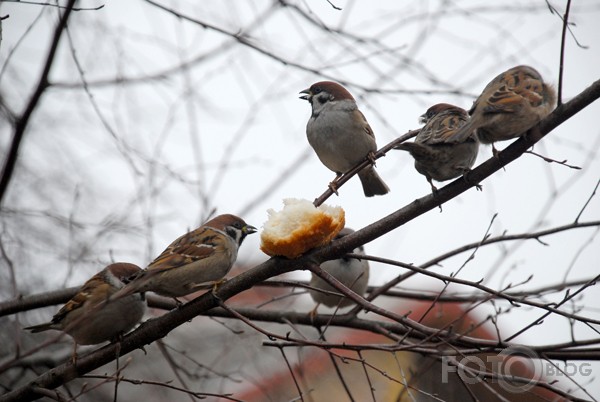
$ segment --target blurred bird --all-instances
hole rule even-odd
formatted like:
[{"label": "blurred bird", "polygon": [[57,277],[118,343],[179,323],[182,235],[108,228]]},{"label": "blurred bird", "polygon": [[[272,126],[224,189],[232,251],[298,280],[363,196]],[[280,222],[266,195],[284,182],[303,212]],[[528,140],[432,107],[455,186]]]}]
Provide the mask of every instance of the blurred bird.
[{"label": "blurred bird", "polygon": [[[354,167],[367,158],[374,162],[374,154],[377,149],[375,137],[372,130],[364,116],[357,107],[355,100],[347,90],[337,83],[328,81],[314,83],[310,88],[301,91],[301,98],[309,101],[312,108],[312,113],[307,125],[307,136],[310,144],[323,164],[329,169],[336,173],[336,179]],[[389,189],[376,172],[372,164],[358,172],[365,196],[369,197],[388,193]],[[337,189],[334,184],[330,182],[330,188],[337,193]]]},{"label": "blurred bird", "polygon": [[492,144],[494,156],[497,156],[497,151],[492,143],[519,137],[545,117],[553,110],[556,104],[556,93],[553,87],[545,83],[539,72],[529,66],[521,65],[512,68],[498,75],[486,86],[469,111],[471,118],[456,134],[459,141],[463,141],[475,131],[481,143]]},{"label": "blurred bird", "polygon": [[174,298],[184,296],[194,292],[208,285],[217,286],[229,272],[237,258],[238,249],[247,235],[256,232],[256,228],[246,223],[243,219],[230,214],[218,215],[195,230],[180,237],[170,244],[163,252],[132,280],[130,284],[112,298],[116,299],[132,293],[152,291],[160,295]]},{"label": "blurred bird", "polygon": [[420,122],[425,124],[413,142],[399,144],[394,148],[408,151],[415,158],[415,169],[426,177],[434,193],[438,190],[431,180],[444,181],[456,178],[468,172],[475,162],[478,152],[479,144],[474,134],[461,141],[457,141],[455,137],[457,132],[468,120],[468,115],[465,110],[456,106],[444,103],[440,103],[429,108],[420,118]]},{"label": "blurred bird", "polygon": [[[359,295],[363,295],[367,289],[369,277],[369,264],[367,260],[361,260],[352,258],[343,257],[339,259],[323,262],[320,267],[334,277],[344,285]],[[345,307],[350,305],[354,302],[347,297],[333,295],[321,292],[320,290],[339,293],[340,292],[318,276],[312,273],[309,285],[316,289],[308,289],[312,298],[317,304],[309,314],[314,317],[320,304],[323,304],[329,307]],[[335,238],[336,240],[354,232],[351,228],[343,228]],[[364,254],[364,248],[361,246],[352,252],[356,254]]]},{"label": "blurred bird", "polygon": [[55,314],[50,322],[25,328],[33,333],[51,330],[57,330],[65,332],[71,336],[78,345],[91,345],[116,340],[121,335],[129,331],[141,320],[146,308],[146,304],[142,294],[130,295],[110,303],[106,303],[110,297],[125,286],[128,279],[142,270],[137,266],[129,263],[115,263],[108,266],[88,280],[70,300]]}]

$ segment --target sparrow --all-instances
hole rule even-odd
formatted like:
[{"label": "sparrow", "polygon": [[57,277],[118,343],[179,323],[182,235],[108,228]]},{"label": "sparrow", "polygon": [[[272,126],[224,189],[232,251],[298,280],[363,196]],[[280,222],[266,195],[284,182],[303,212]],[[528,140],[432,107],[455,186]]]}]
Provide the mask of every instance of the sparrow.
[{"label": "sparrow", "polygon": [[[334,277],[344,285],[359,295],[363,295],[367,288],[369,276],[369,261],[352,258],[343,257],[338,259],[324,262],[319,266],[325,271]],[[309,314],[314,317],[320,304],[323,304],[329,307],[345,307],[351,305],[353,301],[343,296],[338,296],[322,292],[318,290],[339,293],[335,288],[315,274],[311,272],[311,278],[309,285],[316,289],[308,289],[312,298],[317,304]],[[349,228],[344,228],[338,234],[334,240],[341,238],[355,231]],[[352,253],[364,255],[364,249],[362,246],[355,249]]]},{"label": "sparrow", "polygon": [[429,108],[426,113],[420,116],[420,122],[425,124],[418,134],[413,142],[399,144],[394,148],[408,151],[415,158],[415,169],[420,173],[425,176],[435,194],[438,191],[431,180],[444,181],[456,178],[468,172],[475,162],[478,153],[479,143],[475,135],[471,135],[462,141],[457,141],[454,134],[468,121],[469,117],[466,111],[459,107],[441,102]]},{"label": "sparrow", "polygon": [[[357,107],[355,100],[349,92],[338,83],[327,81],[314,83],[310,88],[301,91],[301,98],[310,102],[312,109],[312,114],[308,121],[306,130],[308,140],[321,162],[329,169],[336,173],[336,179],[354,167],[367,158],[374,162],[374,154],[377,148],[374,134],[365,117]],[[358,172],[365,196],[369,197],[388,193],[389,189],[376,172],[372,164]],[[337,193],[335,185],[331,183],[330,188]]]},{"label": "sparrow", "polygon": [[492,144],[494,156],[498,154],[494,146],[493,142],[508,140],[519,137],[545,117],[553,110],[556,104],[556,93],[553,87],[545,83],[539,72],[529,66],[521,65],[512,68],[498,75],[486,86],[469,111],[471,118],[456,134],[460,142],[464,140],[475,131],[481,143]]},{"label": "sparrow", "polygon": [[119,298],[131,293],[152,291],[160,295],[175,298],[190,294],[209,284],[218,285],[230,270],[237,258],[238,249],[247,235],[254,233],[258,230],[235,215],[225,214],[217,216],[198,228],[181,236],[170,244],[163,252],[132,280],[130,284],[113,297]]},{"label": "sparrow", "polygon": [[145,298],[142,294],[130,295],[113,302],[107,303],[110,297],[125,286],[129,278],[142,270],[134,264],[120,262],[109,265],[91,278],[79,289],[76,295],[72,298],[55,314],[50,322],[42,324],[24,328],[34,333],[50,330],[59,330],[68,334],[75,340],[75,345],[92,345],[114,340],[131,329],[141,320],[146,308]]}]

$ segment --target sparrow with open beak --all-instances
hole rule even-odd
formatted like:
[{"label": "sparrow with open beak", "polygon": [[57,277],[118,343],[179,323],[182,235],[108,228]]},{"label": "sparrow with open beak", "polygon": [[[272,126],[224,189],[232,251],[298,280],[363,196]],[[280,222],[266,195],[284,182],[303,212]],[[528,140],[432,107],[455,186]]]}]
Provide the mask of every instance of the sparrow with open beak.
[{"label": "sparrow with open beak", "polygon": [[[365,117],[358,108],[353,96],[343,87],[337,83],[329,81],[314,83],[310,88],[301,91],[301,99],[305,99],[311,104],[312,110],[306,129],[308,140],[321,162],[329,169],[336,173],[336,178],[354,167],[367,158],[374,160],[374,154],[377,148],[374,134]],[[357,172],[366,197],[389,193],[389,189],[373,168],[374,163]],[[336,187],[331,183],[330,188],[336,193]]]}]

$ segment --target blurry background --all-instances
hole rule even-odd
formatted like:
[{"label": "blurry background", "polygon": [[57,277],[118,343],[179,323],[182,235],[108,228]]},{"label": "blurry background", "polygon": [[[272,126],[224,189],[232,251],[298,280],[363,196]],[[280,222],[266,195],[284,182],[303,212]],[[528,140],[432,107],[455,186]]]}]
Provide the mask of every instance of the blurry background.
[{"label": "blurry background", "polygon": [[[447,102],[467,108],[493,76],[519,63],[537,68],[547,81],[558,85],[562,21],[566,1],[378,1],[201,1],[148,1],[78,2],[62,39],[50,77],[50,83],[32,117],[21,146],[18,163],[0,211],[0,300],[77,285],[111,261],[127,261],[145,266],[175,238],[203,223],[212,213],[235,213],[259,228],[267,218],[267,208],[281,209],[284,197],[316,199],[335,176],[318,161],[304,134],[311,107],[297,93],[319,80],[338,80],[353,94],[374,131],[380,147],[419,125],[418,116],[434,103]],[[484,192],[470,191],[411,222],[365,246],[368,253],[417,265],[462,245],[482,240],[495,213],[491,235],[529,233],[574,222],[600,180],[598,101],[563,124],[536,145],[534,152],[583,168],[579,171],[526,154],[482,183]],[[598,225],[543,237],[545,245],[534,240],[505,242],[481,248],[458,276],[501,290],[531,278],[516,291],[594,278],[600,271]],[[59,13],[56,7],[3,1],[0,57],[0,149],[3,163],[12,135],[11,116],[20,114],[29,101],[43,67]],[[395,150],[377,161],[377,170],[393,191],[384,197],[364,198],[357,178],[352,180],[326,203],[344,207],[348,226],[358,229],[429,193],[427,180],[414,170],[411,156]],[[600,3],[582,0],[572,5],[565,52],[563,97],[566,102],[600,77]],[[544,345],[599,337],[597,328],[552,315],[514,340],[529,345]],[[483,304],[470,312],[481,320],[493,315],[501,336],[508,337],[540,316],[544,311],[497,302]],[[247,364],[256,358],[235,356],[234,365],[221,361],[214,392],[231,392],[252,383]],[[13,354],[20,327],[49,319],[56,307],[20,314],[17,326],[3,325],[3,356]],[[206,317],[177,330],[164,341],[191,352],[205,336]],[[264,338],[239,324],[246,335],[236,335],[216,324],[214,345],[226,338],[262,356],[260,341]],[[563,309],[598,319],[599,290],[590,287]],[[249,237],[240,249],[239,265],[247,268],[265,260],[257,235]],[[444,283],[416,275],[398,288],[425,293],[440,291]],[[405,271],[401,269],[372,262],[370,283],[377,286]],[[599,395],[600,364],[594,363],[592,376],[573,376],[592,395]],[[464,253],[446,261],[434,271],[447,275],[458,270],[470,254]],[[306,294],[285,300],[287,310],[308,311],[314,306]],[[600,220],[600,203],[596,195],[579,218],[581,222]],[[491,147],[481,147],[478,164],[492,156]],[[381,302],[403,312],[402,298]],[[546,303],[562,300],[565,291],[541,298]],[[564,379],[557,386],[573,390],[578,386]],[[470,288],[450,287],[446,292],[473,292]],[[297,272],[289,278],[308,279],[307,272]],[[227,377],[236,373],[241,384]],[[284,363],[276,352],[273,362]]]}]

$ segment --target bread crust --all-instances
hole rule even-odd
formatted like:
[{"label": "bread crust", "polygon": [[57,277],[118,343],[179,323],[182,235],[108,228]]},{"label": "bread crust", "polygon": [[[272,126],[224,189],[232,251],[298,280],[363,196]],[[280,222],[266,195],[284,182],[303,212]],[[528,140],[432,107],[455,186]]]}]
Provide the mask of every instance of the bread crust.
[{"label": "bread crust", "polygon": [[345,213],[342,208],[323,205],[317,208],[308,200],[290,199],[285,199],[283,210],[277,212],[269,209],[269,219],[263,226],[263,230],[261,234],[261,250],[270,256],[283,256],[291,259],[296,258],[310,250],[328,243],[345,227]]}]

